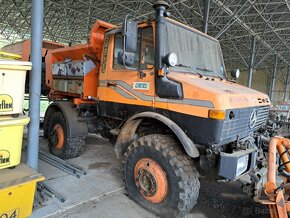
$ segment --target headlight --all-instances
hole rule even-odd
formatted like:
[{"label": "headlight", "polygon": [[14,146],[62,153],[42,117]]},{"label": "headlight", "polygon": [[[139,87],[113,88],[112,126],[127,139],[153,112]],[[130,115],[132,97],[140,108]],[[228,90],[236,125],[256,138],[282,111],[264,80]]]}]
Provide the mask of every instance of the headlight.
[{"label": "headlight", "polygon": [[237,161],[236,173],[236,177],[240,175],[246,171],[248,166],[249,155],[247,155],[240,157]]},{"label": "headlight", "polygon": [[232,153],[227,153],[221,152],[220,154],[220,158],[219,175],[225,178],[230,180],[234,180],[240,176],[241,176],[246,173],[255,168],[256,164],[256,150],[253,148],[249,149],[236,151]]},{"label": "headlight", "polygon": [[174,67],[177,63],[177,55],[174,53],[170,53],[166,55],[163,60],[164,60],[164,63],[169,67]]},{"label": "headlight", "polygon": [[235,78],[235,80],[239,78],[240,74],[240,70],[239,69],[235,69],[233,70],[232,70],[231,74],[233,78],[234,80]]}]

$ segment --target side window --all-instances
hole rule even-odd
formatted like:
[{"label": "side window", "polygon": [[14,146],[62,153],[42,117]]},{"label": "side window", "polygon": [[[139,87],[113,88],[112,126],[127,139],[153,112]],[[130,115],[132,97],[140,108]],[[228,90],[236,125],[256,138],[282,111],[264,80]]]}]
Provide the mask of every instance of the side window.
[{"label": "side window", "polygon": [[146,27],[148,28],[143,28],[142,31],[141,56],[140,65],[140,69],[144,69],[151,68],[154,66],[154,49],[153,32],[152,27]]},{"label": "side window", "polygon": [[119,53],[120,52],[122,51],[122,35],[121,33],[117,33],[116,35],[115,33],[114,42],[114,53],[113,68],[116,69],[123,69],[124,67],[120,64],[118,59]]},{"label": "side window", "polygon": [[[135,62],[133,66],[130,67],[144,69],[153,67],[154,63],[154,51],[153,34],[152,27],[147,27],[138,30],[138,36],[137,49],[135,53]],[[116,35],[115,33],[114,46],[114,55],[113,68],[117,70],[125,69],[125,68],[121,62],[120,64],[119,57],[119,52],[122,51],[122,35],[121,33],[117,33]]]}]

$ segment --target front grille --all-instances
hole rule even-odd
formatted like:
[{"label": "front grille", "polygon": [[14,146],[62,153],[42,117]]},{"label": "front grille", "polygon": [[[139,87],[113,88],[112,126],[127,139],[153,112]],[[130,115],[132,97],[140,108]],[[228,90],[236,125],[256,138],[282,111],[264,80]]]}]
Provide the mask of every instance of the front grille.
[{"label": "front grille", "polygon": [[[241,138],[247,136],[254,131],[258,129],[265,124],[268,116],[269,110],[269,106],[263,106],[261,107],[255,107],[239,109],[232,110],[228,110],[227,113],[227,117],[225,121],[224,122],[221,135],[221,142],[219,143],[223,144],[234,140],[238,138],[237,137]],[[251,128],[250,127],[250,119],[251,113],[256,109],[257,111],[257,120],[255,125]],[[229,117],[229,113],[232,111],[235,115],[235,117],[231,119]]]}]

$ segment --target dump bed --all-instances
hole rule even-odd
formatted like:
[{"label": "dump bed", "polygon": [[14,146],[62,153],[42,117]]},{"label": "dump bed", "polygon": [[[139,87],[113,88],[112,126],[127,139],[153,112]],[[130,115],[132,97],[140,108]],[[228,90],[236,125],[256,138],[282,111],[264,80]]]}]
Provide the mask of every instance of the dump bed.
[{"label": "dump bed", "polygon": [[78,45],[71,47],[62,48],[49,51],[46,57],[46,85],[51,89],[49,98],[54,99],[69,97],[79,98],[84,100],[89,99],[89,96],[96,97],[97,95],[97,88],[100,62],[103,50],[103,46],[105,38],[105,32],[106,30],[114,27],[114,25],[98,20],[93,27],[90,34],[90,41],[86,44]]}]

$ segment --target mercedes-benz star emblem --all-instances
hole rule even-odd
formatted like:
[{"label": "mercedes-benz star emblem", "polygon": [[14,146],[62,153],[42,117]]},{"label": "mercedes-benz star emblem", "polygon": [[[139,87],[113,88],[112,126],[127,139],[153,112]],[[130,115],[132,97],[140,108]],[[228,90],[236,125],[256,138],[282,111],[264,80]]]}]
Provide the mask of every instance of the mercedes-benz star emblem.
[{"label": "mercedes-benz star emblem", "polygon": [[250,117],[250,122],[249,126],[251,129],[256,125],[257,119],[257,111],[258,110],[254,109],[251,114]]}]

